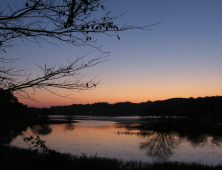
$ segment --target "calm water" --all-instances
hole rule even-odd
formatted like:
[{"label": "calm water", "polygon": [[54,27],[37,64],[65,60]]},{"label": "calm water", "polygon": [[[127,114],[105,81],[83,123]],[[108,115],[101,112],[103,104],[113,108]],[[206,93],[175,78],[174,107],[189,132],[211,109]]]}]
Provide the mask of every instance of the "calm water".
[{"label": "calm water", "polygon": [[[79,123],[66,124],[46,125],[42,126],[38,125],[28,128],[24,134],[28,134],[36,136],[39,135],[41,139],[46,141],[46,145],[50,148],[60,152],[80,155],[83,153],[92,156],[96,155],[101,157],[116,158],[124,160],[139,160],[148,162],[159,161],[174,161],[197,162],[204,164],[211,164],[216,165],[221,163],[222,159],[222,141],[220,137],[204,136],[200,138],[191,138],[184,135],[182,137],[178,133],[172,132],[159,132],[151,131],[147,134],[142,134],[140,129],[134,128],[137,124],[126,124],[133,120],[138,123],[139,121],[138,117],[134,117],[126,118],[128,117],[116,118],[104,118],[100,119],[97,117],[90,117],[90,120],[86,120],[86,117],[79,117]],[[25,148],[29,148],[27,144],[23,142],[22,136],[17,136],[11,143],[11,145]],[[122,120],[121,124],[116,121]]]}]

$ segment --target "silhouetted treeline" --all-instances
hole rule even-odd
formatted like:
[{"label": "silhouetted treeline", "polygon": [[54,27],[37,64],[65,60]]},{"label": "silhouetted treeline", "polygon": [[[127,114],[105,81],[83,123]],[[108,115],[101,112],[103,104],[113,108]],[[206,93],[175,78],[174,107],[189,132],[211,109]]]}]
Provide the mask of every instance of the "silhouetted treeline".
[{"label": "silhouetted treeline", "polygon": [[145,103],[140,103],[140,104],[128,102],[119,103],[111,104],[103,102],[102,103],[86,104],[87,105],[78,104],[74,104],[70,106],[54,106],[50,108],[53,114],[62,115],[70,114],[75,115],[87,115],[96,116],[100,115],[107,116],[115,116],[122,115],[120,116],[127,115],[138,115],[140,111],[143,107],[144,110],[145,106]]},{"label": "silhouetted treeline", "polygon": [[98,116],[96,115],[111,116],[137,115],[146,116],[210,116],[215,115],[213,116],[218,116],[222,115],[222,96],[214,96],[212,97],[208,97],[193,99],[195,98],[174,98],[161,101],[156,101],[152,102],[150,101],[142,103],[135,103],[127,102],[111,104],[103,102],[101,103],[88,104],[84,105],[80,104],[75,104],[68,106],[54,106],[50,108],[52,114],[63,115],[69,114],[76,115],[85,115]]},{"label": "silhouetted treeline", "polygon": [[158,101],[152,102],[149,103],[146,108],[141,115],[145,115],[166,116],[176,116],[197,117],[203,117],[207,116],[214,117],[221,117],[222,115],[222,97],[220,96],[215,96],[211,97],[207,97],[194,99],[192,98],[185,99],[187,98],[175,98],[162,101]]}]

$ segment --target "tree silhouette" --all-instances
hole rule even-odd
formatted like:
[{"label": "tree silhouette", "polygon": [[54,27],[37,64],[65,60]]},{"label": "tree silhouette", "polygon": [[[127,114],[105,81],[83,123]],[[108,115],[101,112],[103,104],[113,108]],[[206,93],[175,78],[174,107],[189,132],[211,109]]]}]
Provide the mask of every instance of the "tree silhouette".
[{"label": "tree silhouette", "polygon": [[24,43],[27,42],[36,43],[40,45],[44,41],[50,44],[54,45],[59,43],[64,44],[70,44],[78,47],[81,46],[88,46],[96,49],[101,52],[101,56],[98,57],[85,62],[84,59],[87,56],[80,57],[73,61],[68,61],[68,65],[63,66],[56,62],[53,66],[43,65],[45,66],[37,66],[42,70],[43,74],[34,78],[23,69],[17,69],[16,67],[10,66],[18,59],[0,57],[0,88],[6,91],[11,91],[18,96],[26,98],[33,99],[29,94],[27,90],[28,88],[39,89],[44,89],[56,95],[62,96],[54,90],[54,88],[67,89],[74,91],[79,91],[93,89],[98,85],[100,81],[93,79],[87,81],[83,81],[83,75],[80,71],[86,68],[91,67],[107,60],[106,52],[102,51],[101,46],[95,46],[93,43],[97,40],[91,36],[97,34],[104,34],[110,36],[115,36],[120,40],[118,32],[132,29],[149,30],[151,26],[156,25],[156,24],[141,27],[133,25],[129,25],[122,23],[122,27],[115,23],[116,19],[122,16],[111,16],[110,11],[109,11],[103,16],[96,17],[92,14],[99,10],[105,10],[102,0],[26,0],[18,5],[12,4],[2,4],[0,7],[0,52],[4,53],[15,45],[15,39],[21,39]]},{"label": "tree silhouette", "polygon": [[4,91],[4,90],[0,88],[0,125],[2,122],[2,126],[4,124],[10,124],[7,122],[12,121],[20,122],[19,121],[18,119],[22,120],[23,119],[31,120],[37,118],[36,112],[35,114],[32,109],[28,108],[27,106],[22,104],[23,103],[18,102],[18,99],[9,91]]}]

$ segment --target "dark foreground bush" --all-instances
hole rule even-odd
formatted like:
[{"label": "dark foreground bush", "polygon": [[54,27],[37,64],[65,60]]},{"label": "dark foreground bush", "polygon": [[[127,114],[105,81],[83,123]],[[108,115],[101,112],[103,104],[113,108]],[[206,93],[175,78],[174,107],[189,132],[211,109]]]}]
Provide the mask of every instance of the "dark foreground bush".
[{"label": "dark foreground bush", "polygon": [[132,161],[128,161],[126,162],[115,159],[102,158],[95,156],[87,157],[86,153],[81,156],[75,156],[68,154],[62,154],[58,152],[51,152],[47,154],[29,150],[14,147],[2,146],[0,148],[0,170],[6,169],[10,169],[41,170],[47,170],[51,169],[56,170],[56,169],[69,170],[69,169],[76,170],[126,170],[124,169],[133,170],[160,170],[158,169],[165,170],[169,169],[172,170],[193,170],[191,169],[198,170],[209,170],[222,169],[221,165],[213,167],[214,166],[209,166],[192,163],[191,164],[174,162],[158,163],[147,163]]}]

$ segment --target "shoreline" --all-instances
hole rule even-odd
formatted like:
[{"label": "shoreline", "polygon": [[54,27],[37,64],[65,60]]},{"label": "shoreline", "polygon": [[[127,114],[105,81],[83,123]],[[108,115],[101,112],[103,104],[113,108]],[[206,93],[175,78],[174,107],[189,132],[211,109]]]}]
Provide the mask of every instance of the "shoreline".
[{"label": "shoreline", "polygon": [[[142,123],[143,119],[142,121],[141,117],[136,115],[137,116],[112,116],[114,117],[108,116],[81,116],[77,115],[79,116],[73,116],[73,120],[76,121],[78,121],[73,123],[76,123],[82,120],[89,121],[93,120],[94,121],[110,121],[119,123],[124,124],[122,123],[129,124],[135,124]],[[62,115],[60,116],[55,115],[51,115],[49,116],[50,120],[64,120],[65,118],[66,117]]]}]

